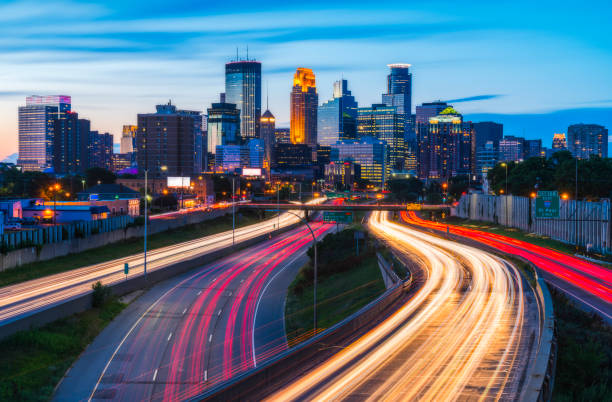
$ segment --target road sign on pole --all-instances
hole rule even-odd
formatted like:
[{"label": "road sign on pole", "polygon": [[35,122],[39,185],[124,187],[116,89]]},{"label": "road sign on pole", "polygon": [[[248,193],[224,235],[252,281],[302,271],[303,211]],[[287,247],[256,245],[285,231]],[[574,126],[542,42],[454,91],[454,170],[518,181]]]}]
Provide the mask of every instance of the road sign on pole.
[{"label": "road sign on pole", "polygon": [[124,273],[126,276],[126,280],[129,273],[129,264],[126,262],[124,265]]},{"label": "road sign on pole", "polygon": [[560,206],[558,191],[538,191],[536,201],[536,218],[559,218],[560,215],[559,210],[559,204]]},{"label": "road sign on pole", "polygon": [[325,211],[323,214],[323,221],[327,222],[346,223],[351,223],[353,220],[353,213],[345,211],[338,212],[334,211]]}]

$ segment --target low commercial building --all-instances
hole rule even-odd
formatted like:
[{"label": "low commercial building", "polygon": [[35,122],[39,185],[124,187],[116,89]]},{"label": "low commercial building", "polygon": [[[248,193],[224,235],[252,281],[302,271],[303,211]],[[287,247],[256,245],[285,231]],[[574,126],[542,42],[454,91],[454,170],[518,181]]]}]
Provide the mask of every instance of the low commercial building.
[{"label": "low commercial building", "polygon": [[52,223],[55,219],[55,223],[66,223],[78,221],[91,221],[109,218],[109,211],[108,207],[104,206],[76,205],[63,205],[59,202],[54,205],[51,201],[51,205],[45,204],[35,204],[24,207],[23,212],[23,217],[34,219],[40,222]]},{"label": "low commercial building", "polygon": [[138,216],[140,213],[140,192],[122,184],[101,184],[89,188],[77,194],[78,201],[65,201],[66,205],[78,205],[107,206],[112,216],[126,214],[132,216]]}]

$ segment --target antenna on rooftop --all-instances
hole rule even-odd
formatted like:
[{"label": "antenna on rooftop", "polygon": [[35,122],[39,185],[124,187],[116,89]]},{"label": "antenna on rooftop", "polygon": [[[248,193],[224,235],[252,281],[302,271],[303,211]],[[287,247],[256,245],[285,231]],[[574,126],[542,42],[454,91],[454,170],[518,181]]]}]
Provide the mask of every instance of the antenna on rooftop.
[{"label": "antenna on rooftop", "polygon": [[239,61],[239,50],[237,45],[236,50],[236,61]]},{"label": "antenna on rooftop", "polygon": [[249,60],[248,51],[248,44],[246,47],[246,60],[248,61]]}]

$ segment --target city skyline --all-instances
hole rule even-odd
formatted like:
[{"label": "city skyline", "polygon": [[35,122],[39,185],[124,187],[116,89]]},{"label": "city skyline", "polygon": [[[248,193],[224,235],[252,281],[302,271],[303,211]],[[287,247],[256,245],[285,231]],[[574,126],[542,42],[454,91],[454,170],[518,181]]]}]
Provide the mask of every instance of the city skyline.
[{"label": "city skyline", "polygon": [[[135,123],[137,113],[145,113],[169,99],[187,109],[205,111],[224,89],[223,66],[235,57],[236,45],[242,59],[249,45],[249,57],[262,62],[262,89],[270,94],[270,111],[276,116],[278,128],[290,125],[287,94],[291,89],[291,77],[297,66],[310,66],[316,74],[320,101],[332,98],[332,82],[346,78],[357,101],[364,105],[378,103],[386,88],[387,63],[412,63],[413,83],[413,106],[440,99],[455,105],[465,118],[475,121],[492,120],[504,123],[506,134],[543,139],[546,146],[555,132],[564,132],[570,123],[612,124],[612,99],[608,99],[612,84],[605,71],[610,62],[610,36],[601,35],[597,1],[568,14],[561,4],[551,8],[547,2],[527,6],[525,2],[503,7],[480,2],[460,6],[439,1],[438,6],[390,4],[381,9],[337,4],[299,13],[271,1],[259,12],[245,2],[235,14],[219,5],[202,9],[182,2],[170,13],[154,1],[145,13],[143,4],[127,10],[117,2],[93,3],[53,2],[33,10],[28,2],[18,1],[0,6],[3,38],[0,74],[5,82],[0,93],[0,138],[3,143],[0,159],[17,151],[17,109],[28,95],[70,94],[79,116],[91,120],[93,129],[114,134],[117,141],[123,125]],[[536,128],[530,123],[534,118],[542,121]],[[332,17],[340,10],[344,14],[341,20]],[[522,15],[523,10],[532,11],[533,17]],[[571,116],[568,122],[558,114]]]}]

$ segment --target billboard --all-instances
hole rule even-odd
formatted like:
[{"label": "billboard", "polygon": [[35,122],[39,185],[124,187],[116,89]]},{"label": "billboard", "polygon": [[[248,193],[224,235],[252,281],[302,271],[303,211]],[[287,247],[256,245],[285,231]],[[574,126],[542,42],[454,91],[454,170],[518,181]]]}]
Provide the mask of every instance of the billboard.
[{"label": "billboard", "polygon": [[170,188],[182,188],[189,187],[191,182],[190,177],[167,177],[167,187]]},{"label": "billboard", "polygon": [[245,176],[261,176],[262,174],[262,169],[260,168],[243,168],[242,171],[242,175]]}]

